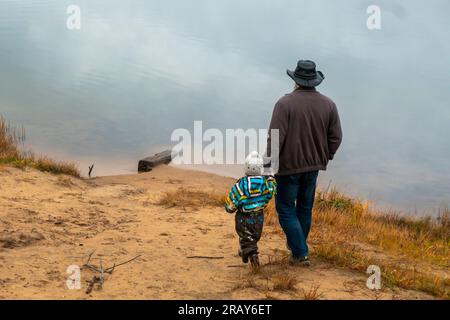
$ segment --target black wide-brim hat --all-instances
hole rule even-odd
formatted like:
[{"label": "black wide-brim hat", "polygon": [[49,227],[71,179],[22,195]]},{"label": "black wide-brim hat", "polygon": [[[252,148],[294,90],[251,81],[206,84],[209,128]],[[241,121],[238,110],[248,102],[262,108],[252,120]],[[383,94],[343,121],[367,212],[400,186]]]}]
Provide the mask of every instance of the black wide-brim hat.
[{"label": "black wide-brim hat", "polygon": [[287,70],[287,73],[298,85],[306,87],[315,87],[321,84],[325,77],[321,71],[316,71],[316,65],[313,61],[307,60],[300,60],[297,64],[295,71]]}]

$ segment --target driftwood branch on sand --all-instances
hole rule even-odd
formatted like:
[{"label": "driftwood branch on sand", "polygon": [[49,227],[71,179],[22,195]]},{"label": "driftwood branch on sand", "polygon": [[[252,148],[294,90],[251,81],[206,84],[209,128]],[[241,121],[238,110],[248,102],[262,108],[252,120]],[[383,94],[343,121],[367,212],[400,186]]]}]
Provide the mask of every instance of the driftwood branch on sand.
[{"label": "driftwood branch on sand", "polygon": [[83,266],[90,270],[94,272],[93,278],[87,281],[88,285],[86,290],[86,294],[91,293],[95,285],[98,284],[98,289],[101,289],[105,280],[105,274],[111,275],[114,271],[116,267],[121,266],[130,262],[140,257],[142,255],[138,255],[133,258],[126,261],[118,264],[114,263],[112,267],[107,268],[103,268],[103,264],[100,258],[100,266],[97,266],[91,263],[90,263],[93,253],[94,255],[95,250],[89,254],[87,261]]},{"label": "driftwood branch on sand", "polygon": [[88,177],[91,178],[91,176],[94,166],[94,165],[93,163],[90,167],[89,165]]},{"label": "driftwood branch on sand", "polygon": [[161,164],[169,164],[172,159],[172,151],[170,150],[166,150],[151,156],[143,159],[139,161],[138,166],[138,171],[139,173],[144,172],[148,172],[152,170],[152,168],[153,168]]}]

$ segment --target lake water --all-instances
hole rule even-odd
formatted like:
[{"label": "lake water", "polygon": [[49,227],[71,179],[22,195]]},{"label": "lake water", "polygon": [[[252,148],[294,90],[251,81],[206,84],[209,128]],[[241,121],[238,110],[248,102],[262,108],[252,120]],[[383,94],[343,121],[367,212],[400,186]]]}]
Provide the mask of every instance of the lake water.
[{"label": "lake water", "polygon": [[[285,74],[286,68],[293,68],[299,58],[314,59],[327,78],[318,89],[334,99],[338,106],[344,131],[344,143],[328,171],[320,176],[320,183],[326,186],[330,181],[347,192],[372,199],[381,205],[411,211],[432,211],[450,204],[450,25],[448,0],[412,1],[377,0],[377,4],[381,9],[381,30],[369,30],[366,25],[368,1],[233,0],[211,0],[178,1],[46,0],[8,1],[0,0],[0,113],[13,123],[26,126],[28,147],[57,158],[77,161],[83,172],[94,162],[96,175],[117,174],[136,171],[137,160],[169,145],[171,132],[178,127],[192,129],[194,120],[203,120],[204,128],[267,128],[275,100],[292,89],[292,82]],[[66,28],[67,6],[77,4],[81,10],[81,30],[70,30]],[[215,168],[222,173],[228,173],[227,168]]]}]

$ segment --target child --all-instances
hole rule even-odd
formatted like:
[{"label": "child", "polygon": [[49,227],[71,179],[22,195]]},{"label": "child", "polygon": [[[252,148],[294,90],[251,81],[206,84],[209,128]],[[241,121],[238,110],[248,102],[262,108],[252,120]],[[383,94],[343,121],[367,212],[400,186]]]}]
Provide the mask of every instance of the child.
[{"label": "child", "polygon": [[245,264],[250,260],[252,267],[259,267],[258,249],[257,243],[260,239],[263,227],[264,219],[263,209],[265,208],[276,192],[276,182],[273,176],[263,176],[263,160],[258,153],[254,151],[246,158],[245,165],[245,176],[239,179],[232,188],[226,200],[225,208],[228,213],[233,213],[237,211],[235,218],[236,227],[236,231],[239,236],[239,242],[240,246],[239,255]]}]

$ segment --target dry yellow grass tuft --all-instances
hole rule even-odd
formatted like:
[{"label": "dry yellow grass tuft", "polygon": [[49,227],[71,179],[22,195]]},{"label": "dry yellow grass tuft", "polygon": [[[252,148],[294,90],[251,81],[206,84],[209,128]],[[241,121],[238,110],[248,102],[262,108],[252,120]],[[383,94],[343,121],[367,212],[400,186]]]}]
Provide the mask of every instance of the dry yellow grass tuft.
[{"label": "dry yellow grass tuft", "polygon": [[231,291],[238,290],[247,289],[251,289],[262,290],[263,288],[262,289],[258,283],[257,283],[255,278],[251,276],[248,277],[242,278],[241,278],[239,282],[231,289]]},{"label": "dry yellow grass tuft", "polygon": [[315,285],[313,284],[308,290],[302,289],[303,293],[303,298],[306,300],[319,300],[322,296],[323,294],[319,292],[320,285]]},{"label": "dry yellow grass tuft", "polygon": [[241,273],[238,283],[230,291],[245,289],[252,289],[260,292],[264,292],[266,295],[270,295],[270,292],[293,292],[297,291],[296,285],[299,282],[294,274],[287,272],[286,268],[275,265],[262,265],[256,272],[250,268],[247,272]]},{"label": "dry yellow grass tuft", "polygon": [[11,126],[3,117],[0,117],[0,164],[5,164],[12,165],[18,168],[32,167],[38,170],[55,174],[65,174],[77,177],[81,177],[79,171],[75,164],[61,161],[56,161],[47,157],[37,157],[31,153],[20,150],[20,145],[25,141],[25,131],[23,127],[20,128]]},{"label": "dry yellow grass tuft", "polygon": [[295,287],[298,282],[296,278],[293,276],[287,273],[283,273],[272,278],[273,288],[274,291],[295,291],[296,289]]}]

